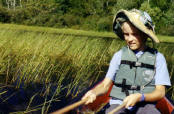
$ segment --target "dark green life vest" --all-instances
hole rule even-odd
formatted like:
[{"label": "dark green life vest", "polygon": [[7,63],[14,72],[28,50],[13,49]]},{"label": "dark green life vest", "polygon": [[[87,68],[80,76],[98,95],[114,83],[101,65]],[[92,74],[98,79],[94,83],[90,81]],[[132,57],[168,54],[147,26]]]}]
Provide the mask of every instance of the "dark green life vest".
[{"label": "dark green life vest", "polygon": [[122,99],[123,99],[130,94],[137,93],[147,93],[152,92],[155,88],[155,81],[154,77],[155,73],[155,67],[156,55],[157,51],[154,49],[147,47],[142,56],[138,58],[137,58],[134,52],[127,47],[123,47],[122,49],[121,64],[120,63],[119,69],[116,74],[114,85],[110,94],[110,96],[115,98]]}]

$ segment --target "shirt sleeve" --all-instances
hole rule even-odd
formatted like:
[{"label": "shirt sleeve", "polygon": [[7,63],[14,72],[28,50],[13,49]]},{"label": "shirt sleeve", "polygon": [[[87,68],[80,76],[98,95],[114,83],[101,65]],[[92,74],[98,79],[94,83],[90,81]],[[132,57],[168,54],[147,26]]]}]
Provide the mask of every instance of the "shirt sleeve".
[{"label": "shirt sleeve", "polygon": [[164,55],[158,52],[157,54],[156,63],[156,68],[155,81],[155,85],[164,85],[171,86],[171,84],[169,74],[167,67],[166,61],[164,56],[162,56]]},{"label": "shirt sleeve", "polygon": [[116,52],[112,58],[112,60],[110,62],[109,68],[107,72],[106,77],[107,77],[114,81],[116,74],[119,69],[119,66],[121,61],[121,57],[122,51],[121,50],[117,52]]}]

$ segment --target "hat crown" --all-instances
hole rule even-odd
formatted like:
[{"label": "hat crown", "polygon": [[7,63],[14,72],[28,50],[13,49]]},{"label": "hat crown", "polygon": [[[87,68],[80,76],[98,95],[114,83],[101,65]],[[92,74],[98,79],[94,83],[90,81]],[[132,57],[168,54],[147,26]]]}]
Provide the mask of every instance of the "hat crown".
[{"label": "hat crown", "polygon": [[[155,25],[153,23],[152,19],[148,13],[144,11],[135,9],[133,9],[129,12],[136,13],[134,14],[139,15],[139,19],[148,29],[152,29],[153,32],[155,32],[154,27],[155,29]],[[136,15],[135,18],[137,17]]]}]

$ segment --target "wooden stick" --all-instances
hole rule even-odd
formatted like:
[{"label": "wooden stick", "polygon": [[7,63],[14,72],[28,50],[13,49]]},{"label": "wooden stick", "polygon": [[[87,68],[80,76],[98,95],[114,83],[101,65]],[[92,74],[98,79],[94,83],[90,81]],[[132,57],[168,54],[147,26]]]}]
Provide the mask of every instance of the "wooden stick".
[{"label": "wooden stick", "polygon": [[56,111],[50,114],[63,114],[79,106],[83,104],[88,100],[86,99],[82,99],[84,100],[81,100],[68,106],[66,106],[66,107]]},{"label": "wooden stick", "polygon": [[110,112],[107,114],[113,114],[121,109],[125,107],[126,103],[124,103],[120,105],[114,109]]}]

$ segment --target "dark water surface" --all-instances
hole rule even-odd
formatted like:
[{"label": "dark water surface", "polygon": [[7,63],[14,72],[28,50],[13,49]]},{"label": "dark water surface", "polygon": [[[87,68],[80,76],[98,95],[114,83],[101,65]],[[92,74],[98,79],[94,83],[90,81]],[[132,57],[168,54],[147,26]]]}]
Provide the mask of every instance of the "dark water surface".
[{"label": "dark water surface", "polygon": [[[0,89],[0,93],[7,91],[7,92],[1,95],[0,96],[0,114],[2,113],[7,114],[11,112],[24,111],[26,110],[29,104],[30,104],[30,108],[33,107],[32,109],[40,108],[42,108],[42,106],[38,106],[45,102],[45,100],[48,101],[52,99],[52,95],[45,95],[43,96],[44,91],[46,91],[46,89],[41,85],[38,84],[33,86],[35,87],[31,89],[33,90],[29,90],[22,88],[15,89],[17,88],[10,86],[12,87],[4,87],[1,85]],[[61,108],[75,101],[76,100],[71,98],[73,97],[70,95],[65,97],[65,95],[67,92],[67,91],[65,88],[60,94],[60,96],[56,96],[54,97],[59,99],[57,101],[51,102],[50,106],[47,113],[49,113]],[[39,110],[30,112],[30,113],[35,114],[40,114],[42,110],[40,109]],[[50,88],[53,90],[51,91],[55,91],[56,89],[56,87],[54,86]],[[33,97],[31,104],[30,103],[30,99]],[[45,105],[48,106],[48,105],[49,104]],[[79,97],[80,99],[80,96]]]},{"label": "dark water surface", "polygon": [[[29,112],[29,114],[40,114],[42,113],[42,109],[41,109],[43,105],[40,104],[42,104],[46,101],[52,100],[53,94],[56,91],[57,85],[53,84],[50,88],[51,93],[48,95],[43,95],[46,90],[46,88],[44,85],[40,84],[31,84],[32,88],[25,88],[25,90],[22,86],[16,89],[15,86],[15,85],[6,86],[2,85],[0,85],[0,93],[7,91],[6,93],[0,95],[0,114],[8,114],[12,112],[25,111],[26,111],[29,104],[30,104],[30,109],[28,110],[34,110],[32,109],[41,108],[37,110]],[[49,104],[45,105],[47,106],[50,105],[48,109],[44,114],[47,113],[53,112],[66,106],[75,102],[79,101],[84,94],[95,85],[100,81],[103,79],[101,79],[98,81],[93,85],[89,87],[85,88],[75,97],[72,96],[74,96],[73,94],[67,95],[66,94],[68,90],[69,89],[62,89],[61,93],[57,96],[53,97],[57,99],[57,101],[54,101]],[[76,113],[76,110],[73,110],[68,113],[72,114]],[[72,90],[74,94],[76,94],[75,90]],[[30,102],[30,101],[33,96],[33,99],[31,103]],[[76,90],[78,90],[77,88],[76,86]],[[40,105],[42,106],[39,106]]]}]

